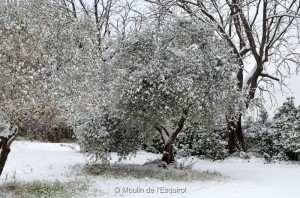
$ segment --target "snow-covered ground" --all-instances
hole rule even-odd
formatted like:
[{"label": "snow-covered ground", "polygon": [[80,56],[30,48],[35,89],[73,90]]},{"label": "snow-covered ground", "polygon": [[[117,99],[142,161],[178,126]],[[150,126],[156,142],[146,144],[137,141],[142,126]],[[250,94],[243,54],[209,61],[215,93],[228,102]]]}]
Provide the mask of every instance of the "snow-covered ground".
[{"label": "snow-covered ground", "polygon": [[[90,186],[90,190],[86,193],[84,197],[152,197],[159,198],[157,197],[222,198],[281,198],[285,197],[292,198],[300,198],[300,165],[283,163],[279,164],[264,164],[265,161],[255,158],[249,160],[244,160],[232,158],[222,161],[199,160],[194,164],[194,169],[199,170],[216,170],[229,178],[212,181],[180,182],[145,179],[119,179],[105,178],[98,176],[84,175],[80,169],[86,162],[86,158],[76,150],[76,145],[68,144],[39,143],[33,142],[23,142],[19,141],[14,143],[5,168],[0,180],[0,184],[6,181],[12,180],[21,181],[43,180],[52,181],[56,180],[63,181],[68,181],[74,178],[81,178],[88,182]],[[141,152],[125,162],[127,163],[142,164],[149,160],[158,158],[159,155]],[[169,187],[177,191],[171,195],[165,192]],[[131,194],[129,190],[135,190]],[[118,159],[114,156],[113,161]]]}]

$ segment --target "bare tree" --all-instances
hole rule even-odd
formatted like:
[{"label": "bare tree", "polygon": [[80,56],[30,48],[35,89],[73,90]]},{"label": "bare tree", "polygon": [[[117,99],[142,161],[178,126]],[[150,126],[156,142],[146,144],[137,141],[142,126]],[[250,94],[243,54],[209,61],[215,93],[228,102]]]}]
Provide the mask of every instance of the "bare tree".
[{"label": "bare tree", "polygon": [[[189,15],[200,19],[218,27],[218,34],[225,40],[231,48],[233,53],[235,54],[240,65],[240,69],[237,71],[238,87],[245,95],[247,99],[246,104],[246,109],[259,94],[264,91],[269,91],[265,87],[269,87],[274,85],[273,83],[277,81],[284,86],[284,79],[290,76],[294,71],[298,71],[300,54],[298,49],[299,43],[300,2],[297,0],[258,0],[254,1],[236,0],[217,1],[215,0],[176,0],[175,6],[179,8]],[[241,120],[242,114],[232,112],[234,116],[228,117],[229,141],[229,150],[231,154],[237,149],[246,150],[241,125]],[[148,2],[158,4],[162,1],[154,0],[145,0]],[[249,61],[256,64],[249,65]],[[249,73],[244,76],[245,72]]]},{"label": "bare tree", "polygon": [[[95,30],[94,34],[96,38],[99,51],[104,52],[108,48],[106,44],[108,38],[112,36],[120,36],[122,39],[128,31],[137,30],[141,28],[141,23],[144,19],[144,14],[137,0],[124,0],[120,1],[116,0],[94,0],[90,1],[76,0],[57,0],[61,7],[65,9],[67,13],[74,17],[75,21],[84,16],[94,23]],[[100,57],[104,60],[106,58]]]}]

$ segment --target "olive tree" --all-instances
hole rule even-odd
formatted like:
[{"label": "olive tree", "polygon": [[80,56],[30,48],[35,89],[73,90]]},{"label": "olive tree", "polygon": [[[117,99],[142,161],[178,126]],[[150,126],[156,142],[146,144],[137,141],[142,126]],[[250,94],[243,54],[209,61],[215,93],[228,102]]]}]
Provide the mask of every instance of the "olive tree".
[{"label": "olive tree", "polygon": [[0,137],[1,150],[0,163],[0,172],[1,174],[10,150],[11,143],[15,140],[24,124],[31,117],[35,117],[38,119],[44,119],[45,124],[54,115],[53,111],[59,107],[57,98],[59,97],[58,91],[61,90],[57,87],[56,78],[56,71],[61,70],[67,64],[74,64],[77,60],[76,58],[80,51],[80,37],[74,33],[77,27],[74,23],[54,1],[38,1],[28,0],[26,1],[7,1],[1,2],[0,11],[0,70],[1,75],[0,82],[0,112],[1,116]]},{"label": "olive tree", "polygon": [[[172,20],[159,23],[159,27],[155,24],[151,23],[142,31],[132,35],[119,45],[117,53],[111,63],[118,77],[116,79],[113,86],[115,91],[115,111],[111,114],[119,118],[127,130],[136,132],[135,137],[139,135],[147,139],[155,130],[159,132],[164,143],[164,151],[162,161],[168,164],[174,161],[173,145],[178,135],[183,129],[187,121],[203,121],[208,126],[214,124],[217,116],[226,114],[229,107],[232,103],[236,103],[236,111],[241,111],[239,104],[243,103],[238,94],[234,72],[239,67],[236,63],[236,58],[216,33],[216,27],[203,23],[197,19],[172,18]],[[172,127],[171,121],[176,122],[176,126]]]}]

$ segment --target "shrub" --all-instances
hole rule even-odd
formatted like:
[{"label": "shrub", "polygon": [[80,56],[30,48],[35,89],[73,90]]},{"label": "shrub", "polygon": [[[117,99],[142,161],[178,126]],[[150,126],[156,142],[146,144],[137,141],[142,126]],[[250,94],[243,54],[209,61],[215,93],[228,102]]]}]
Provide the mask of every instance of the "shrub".
[{"label": "shrub", "polygon": [[[202,155],[208,158],[216,160],[217,159],[225,159],[228,155],[228,151],[226,148],[227,143],[226,138],[226,129],[222,130],[220,129],[216,130],[207,129],[206,127],[202,126],[198,123],[192,123],[187,126],[178,137],[177,141],[175,143],[175,152],[182,156],[200,156]],[[163,142],[162,142],[159,134],[155,135],[150,143],[144,145],[143,149],[146,151],[156,153],[161,153],[163,149]]]},{"label": "shrub", "polygon": [[170,169],[166,169],[154,167],[151,165],[126,165],[118,164],[109,166],[105,166],[101,164],[92,164],[85,167],[86,171],[91,174],[96,175],[115,178],[120,178],[120,179],[129,177],[137,179],[147,178],[152,179],[176,181],[203,181],[219,179],[225,178],[219,172],[188,170]]}]

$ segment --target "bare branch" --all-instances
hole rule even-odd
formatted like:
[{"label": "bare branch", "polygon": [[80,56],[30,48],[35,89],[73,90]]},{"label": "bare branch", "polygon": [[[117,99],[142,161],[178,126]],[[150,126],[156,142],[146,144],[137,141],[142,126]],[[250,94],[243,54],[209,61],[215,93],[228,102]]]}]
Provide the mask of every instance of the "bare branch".
[{"label": "bare branch", "polygon": [[251,29],[253,29],[253,25],[255,24],[257,17],[259,13],[259,11],[261,0],[259,0],[257,5],[256,6],[256,10],[253,20],[250,25]]},{"label": "bare branch", "polygon": [[79,0],[79,2],[85,13],[85,14],[89,16],[89,12],[88,12],[86,4],[82,1],[84,0]]},{"label": "bare branch", "polygon": [[263,77],[267,77],[274,80],[279,81],[281,80],[278,78],[265,73],[261,73],[260,76]]}]

